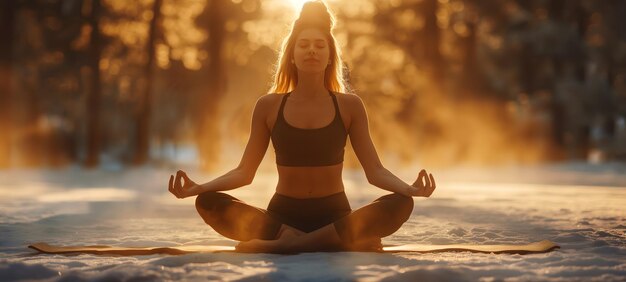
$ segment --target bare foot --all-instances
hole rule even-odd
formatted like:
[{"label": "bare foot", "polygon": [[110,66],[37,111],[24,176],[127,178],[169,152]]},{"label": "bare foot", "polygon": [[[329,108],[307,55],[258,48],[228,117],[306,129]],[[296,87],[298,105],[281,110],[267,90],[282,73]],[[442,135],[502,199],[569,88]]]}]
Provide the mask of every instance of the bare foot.
[{"label": "bare foot", "polygon": [[277,239],[273,240],[265,240],[255,239],[248,241],[240,242],[236,247],[236,252],[253,253],[291,253],[296,251],[291,243],[295,237],[302,235],[297,232],[303,233],[303,232],[290,228],[285,228],[280,231]]},{"label": "bare foot", "polygon": [[283,224],[280,229],[275,239],[279,239],[285,231],[289,231],[295,235],[299,236],[305,234],[307,234],[306,233],[290,226]]}]

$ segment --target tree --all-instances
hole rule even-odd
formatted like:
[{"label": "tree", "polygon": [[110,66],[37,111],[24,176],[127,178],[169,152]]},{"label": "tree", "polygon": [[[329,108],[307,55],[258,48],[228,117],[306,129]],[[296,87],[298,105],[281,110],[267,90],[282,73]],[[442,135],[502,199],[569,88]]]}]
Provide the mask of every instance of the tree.
[{"label": "tree", "polygon": [[148,160],[150,143],[150,125],[152,101],[154,85],[154,72],[155,50],[161,13],[162,0],[154,0],[152,12],[152,16],[149,27],[148,38],[146,43],[147,51],[147,60],[145,68],[143,91],[139,104],[139,109],[137,115],[137,144],[135,154],[135,164],[143,164]]},{"label": "tree", "polygon": [[208,51],[208,64],[202,72],[207,74],[207,87],[205,93],[199,93],[197,97],[197,102],[194,106],[195,133],[201,160],[201,166],[205,169],[211,169],[219,157],[219,142],[220,138],[219,127],[219,103],[225,94],[225,86],[226,77],[223,59],[223,49],[226,33],[224,28],[227,17],[227,12],[226,8],[229,1],[225,0],[211,0],[205,8],[204,16],[199,19],[202,25],[205,25],[208,31],[209,39],[205,42],[204,49]]},{"label": "tree", "polygon": [[10,166],[11,162],[11,154],[12,126],[12,108],[13,90],[12,86],[13,74],[13,59],[14,21],[14,16],[16,12],[16,6],[15,1],[2,1],[0,4],[0,34],[2,34],[4,43],[0,45],[0,131],[2,134],[2,138],[0,138],[0,168],[5,168]]},{"label": "tree", "polygon": [[99,24],[101,9],[101,0],[92,0],[91,15],[89,22],[91,29],[90,47],[89,66],[91,71],[89,92],[87,98],[87,103],[86,108],[88,109],[87,114],[87,154],[85,164],[88,167],[96,167],[99,163],[99,158],[101,142],[100,110],[101,102],[100,103],[102,89],[100,71],[100,65],[102,42],[102,38]]}]

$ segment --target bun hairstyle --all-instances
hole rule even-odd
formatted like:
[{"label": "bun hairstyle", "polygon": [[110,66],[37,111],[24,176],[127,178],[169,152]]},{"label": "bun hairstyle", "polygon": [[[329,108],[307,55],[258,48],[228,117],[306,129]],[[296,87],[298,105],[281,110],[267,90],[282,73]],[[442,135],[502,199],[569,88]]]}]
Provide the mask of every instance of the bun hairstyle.
[{"label": "bun hairstyle", "polygon": [[346,88],[343,73],[343,65],[337,44],[332,32],[335,22],[335,18],[329,10],[324,2],[319,0],[315,0],[304,3],[298,19],[294,21],[290,33],[283,42],[279,55],[274,76],[274,82],[269,93],[287,93],[293,90],[298,82],[297,67],[291,63],[295,46],[295,40],[301,31],[310,28],[317,28],[325,34],[329,48],[329,64],[326,69],[324,77],[324,84],[329,91],[344,93]]},{"label": "bun hairstyle", "polygon": [[304,3],[298,19],[294,22],[293,27],[300,30],[307,28],[314,27],[321,29],[322,31],[326,31],[330,33],[334,25],[335,20],[328,10],[326,6],[323,2],[319,1],[312,1]]}]

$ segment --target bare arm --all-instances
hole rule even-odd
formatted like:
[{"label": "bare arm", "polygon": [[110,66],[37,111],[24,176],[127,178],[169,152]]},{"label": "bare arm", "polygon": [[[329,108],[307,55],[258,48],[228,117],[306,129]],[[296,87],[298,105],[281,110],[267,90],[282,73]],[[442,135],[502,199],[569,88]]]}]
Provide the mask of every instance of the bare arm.
[{"label": "bare arm", "polygon": [[176,177],[170,176],[170,191],[179,198],[192,196],[211,191],[223,191],[235,189],[250,184],[254,178],[259,165],[263,158],[267,150],[270,138],[270,133],[265,121],[270,107],[269,100],[265,95],[257,100],[253,113],[251,125],[250,136],[239,165],[234,169],[219,177],[206,183],[198,185],[192,181],[187,177],[185,172],[178,171]]},{"label": "bare arm", "polygon": [[[414,184],[410,185],[401,180],[382,165],[370,136],[369,129],[369,123],[366,110],[362,100],[357,96],[351,94],[350,105],[351,122],[349,132],[350,140],[354,150],[363,168],[369,183],[382,189],[408,196],[422,196],[426,197],[430,196],[435,187],[434,179],[431,174],[429,178],[427,174],[423,169],[419,174],[418,178]],[[424,178],[425,183],[421,182]]]}]

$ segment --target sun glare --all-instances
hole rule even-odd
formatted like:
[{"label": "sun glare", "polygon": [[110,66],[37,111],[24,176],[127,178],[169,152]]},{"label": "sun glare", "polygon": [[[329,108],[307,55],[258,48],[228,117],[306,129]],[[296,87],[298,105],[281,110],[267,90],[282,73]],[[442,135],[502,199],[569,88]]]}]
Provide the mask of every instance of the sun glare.
[{"label": "sun glare", "polygon": [[299,12],[302,7],[302,5],[306,2],[311,0],[288,0],[288,1],[291,5],[295,11]]}]

